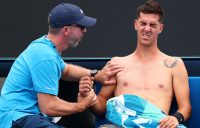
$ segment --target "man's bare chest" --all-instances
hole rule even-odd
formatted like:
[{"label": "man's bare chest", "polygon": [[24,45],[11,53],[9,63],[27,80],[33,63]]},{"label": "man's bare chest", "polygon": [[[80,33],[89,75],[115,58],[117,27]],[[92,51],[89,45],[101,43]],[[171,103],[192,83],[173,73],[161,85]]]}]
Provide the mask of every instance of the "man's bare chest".
[{"label": "man's bare chest", "polygon": [[167,68],[161,65],[153,66],[146,66],[142,67],[131,65],[133,66],[126,66],[124,70],[117,74],[117,80],[118,86],[127,86],[127,87],[131,86],[132,88],[143,89],[165,89],[172,85],[172,77],[170,69]]}]

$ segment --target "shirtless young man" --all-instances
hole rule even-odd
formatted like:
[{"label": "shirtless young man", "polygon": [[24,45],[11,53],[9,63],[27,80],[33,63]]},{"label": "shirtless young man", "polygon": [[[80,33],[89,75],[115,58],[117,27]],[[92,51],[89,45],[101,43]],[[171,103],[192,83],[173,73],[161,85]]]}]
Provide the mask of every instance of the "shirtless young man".
[{"label": "shirtless young man", "polygon": [[[163,28],[162,19],[163,21],[163,12],[159,4],[153,0],[149,0],[143,5],[138,8],[137,18],[134,22],[134,26],[137,33],[137,47],[135,51],[131,54],[127,56],[123,57],[116,57],[112,58],[112,61],[115,61],[125,66],[123,70],[116,75],[117,85],[112,85],[102,86],[102,87],[98,95],[98,101],[92,108],[95,113],[99,115],[106,112],[106,103],[108,99],[122,95],[127,94],[131,94],[139,96],[151,103],[162,110],[167,116],[166,116],[159,121],[159,128],[175,128],[182,122],[180,119],[188,120],[191,112],[191,106],[189,96],[188,74],[185,67],[183,62],[180,58],[169,56],[160,51],[158,47],[158,35],[162,32]],[[172,115],[168,115],[170,108],[172,100],[175,95],[177,101],[178,107],[178,118]],[[87,86],[83,84],[83,86],[80,86],[80,92],[85,93],[83,88]],[[85,83],[83,82],[87,78],[85,78],[80,81],[80,83]],[[90,86],[89,82],[84,82],[89,84]],[[182,115],[184,117],[179,117]]]}]

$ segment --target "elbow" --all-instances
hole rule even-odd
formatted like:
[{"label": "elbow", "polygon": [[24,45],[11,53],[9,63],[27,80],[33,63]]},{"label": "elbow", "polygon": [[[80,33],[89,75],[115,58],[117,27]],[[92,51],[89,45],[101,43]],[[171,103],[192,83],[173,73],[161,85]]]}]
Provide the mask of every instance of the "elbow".
[{"label": "elbow", "polygon": [[103,112],[97,113],[98,117],[103,118],[105,118],[105,111],[101,111]]},{"label": "elbow", "polygon": [[106,106],[102,105],[102,107],[98,109],[100,110],[96,112],[98,113],[96,113],[99,117],[104,118],[105,118],[106,110]]},{"label": "elbow", "polygon": [[52,109],[49,107],[42,107],[44,108],[40,108],[41,113],[42,113],[48,116],[54,116],[53,109]]},{"label": "elbow", "polygon": [[191,117],[192,109],[191,105],[189,104],[190,105],[185,105],[183,113],[184,112],[185,113],[184,116],[184,120],[186,121]]},{"label": "elbow", "polygon": [[96,104],[98,105],[95,105],[90,108],[94,114],[98,116],[98,117],[105,118],[106,110],[106,106],[101,104]]},{"label": "elbow", "polygon": [[42,113],[48,116],[54,116],[57,114],[55,112],[56,106],[53,106],[50,101],[48,104],[43,104],[39,106],[39,108],[41,112]]},{"label": "elbow", "polygon": [[188,119],[190,117],[192,112],[192,108],[190,104],[188,107]]},{"label": "elbow", "polygon": [[58,110],[59,110],[59,105],[60,107],[59,102],[59,98],[56,96],[47,94],[39,93],[38,96],[38,105],[41,113],[42,113],[48,116],[56,116],[60,114]]}]

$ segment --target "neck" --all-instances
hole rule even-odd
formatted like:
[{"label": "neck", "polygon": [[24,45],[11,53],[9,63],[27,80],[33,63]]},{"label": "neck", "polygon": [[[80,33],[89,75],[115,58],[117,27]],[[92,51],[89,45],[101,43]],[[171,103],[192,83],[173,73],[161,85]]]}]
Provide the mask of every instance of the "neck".
[{"label": "neck", "polygon": [[61,52],[68,48],[69,47],[65,45],[67,44],[65,43],[60,35],[53,35],[48,33],[47,37],[55,46],[58,51],[58,52],[62,53]]},{"label": "neck", "polygon": [[150,60],[148,59],[153,60],[155,58],[156,58],[162,54],[160,50],[159,51],[158,47],[148,46],[137,46],[137,47],[134,53],[135,56],[142,60]]}]

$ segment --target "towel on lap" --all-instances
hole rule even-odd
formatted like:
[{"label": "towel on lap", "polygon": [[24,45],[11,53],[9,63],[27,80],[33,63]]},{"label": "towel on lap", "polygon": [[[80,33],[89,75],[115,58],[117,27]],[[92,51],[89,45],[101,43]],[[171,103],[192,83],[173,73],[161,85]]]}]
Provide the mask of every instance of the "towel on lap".
[{"label": "towel on lap", "polygon": [[[121,126],[125,128],[159,128],[159,121],[167,115],[160,109],[154,105],[142,98],[138,96],[134,95],[130,95],[126,94],[128,95],[120,95],[120,96],[109,99],[107,103],[107,107],[106,118],[111,122],[117,125]],[[181,125],[179,125],[178,128],[186,128],[185,126]]]}]

